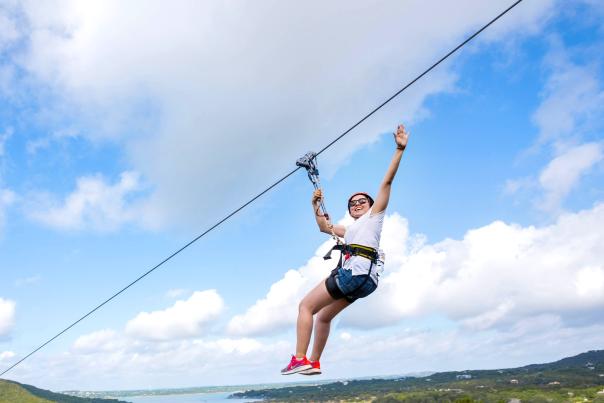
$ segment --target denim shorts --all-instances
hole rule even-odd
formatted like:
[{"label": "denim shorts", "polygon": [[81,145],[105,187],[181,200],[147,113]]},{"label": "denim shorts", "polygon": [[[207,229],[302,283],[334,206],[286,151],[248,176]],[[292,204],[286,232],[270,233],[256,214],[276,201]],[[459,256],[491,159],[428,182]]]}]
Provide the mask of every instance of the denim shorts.
[{"label": "denim shorts", "polygon": [[325,284],[330,295],[335,299],[346,298],[346,300],[352,303],[357,299],[365,297],[372,293],[378,287],[368,275],[352,275],[352,271],[338,267],[332,271],[331,275],[325,280]]}]

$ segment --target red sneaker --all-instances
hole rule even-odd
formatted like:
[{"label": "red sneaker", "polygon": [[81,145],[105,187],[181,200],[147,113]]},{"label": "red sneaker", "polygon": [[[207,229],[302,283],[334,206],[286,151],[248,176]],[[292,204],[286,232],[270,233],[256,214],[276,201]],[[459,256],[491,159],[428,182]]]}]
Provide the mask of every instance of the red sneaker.
[{"label": "red sneaker", "polygon": [[305,375],[318,375],[322,373],[321,371],[320,364],[319,360],[315,361],[309,361],[312,367],[308,369],[300,372],[300,374]]},{"label": "red sneaker", "polygon": [[295,355],[293,355],[289,364],[285,368],[281,370],[281,375],[287,375],[297,373],[312,368],[311,364],[305,356],[299,360]]}]

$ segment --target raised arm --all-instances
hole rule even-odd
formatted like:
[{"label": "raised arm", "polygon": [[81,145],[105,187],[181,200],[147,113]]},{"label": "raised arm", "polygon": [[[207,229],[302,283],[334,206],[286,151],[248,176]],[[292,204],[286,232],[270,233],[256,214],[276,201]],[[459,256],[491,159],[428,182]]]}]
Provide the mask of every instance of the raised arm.
[{"label": "raised arm", "polygon": [[372,208],[372,214],[376,214],[385,210],[388,204],[393,180],[399,167],[402,156],[407,144],[409,134],[408,133],[403,125],[399,125],[395,134],[394,134],[396,145],[396,149],[379,189],[375,202]]},{"label": "raised arm", "polygon": [[[331,225],[324,215],[321,214],[320,209],[320,203],[323,198],[322,189],[318,189],[313,192],[312,202],[313,210],[316,221],[320,231],[331,235],[332,233]],[[333,225],[333,232],[339,237],[344,237],[345,231],[345,227],[342,225]]]}]

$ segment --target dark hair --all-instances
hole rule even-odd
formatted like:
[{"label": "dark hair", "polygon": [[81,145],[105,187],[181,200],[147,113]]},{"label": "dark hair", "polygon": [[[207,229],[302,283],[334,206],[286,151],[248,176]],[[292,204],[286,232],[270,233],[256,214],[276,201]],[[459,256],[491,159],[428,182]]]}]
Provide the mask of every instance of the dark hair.
[{"label": "dark hair", "polygon": [[357,192],[353,194],[352,194],[348,200],[347,207],[349,212],[350,212],[350,208],[349,203],[351,202],[352,198],[356,196],[357,195],[363,195],[368,198],[369,203],[369,207],[371,207],[374,203],[374,201],[372,197],[368,194],[364,192]]}]

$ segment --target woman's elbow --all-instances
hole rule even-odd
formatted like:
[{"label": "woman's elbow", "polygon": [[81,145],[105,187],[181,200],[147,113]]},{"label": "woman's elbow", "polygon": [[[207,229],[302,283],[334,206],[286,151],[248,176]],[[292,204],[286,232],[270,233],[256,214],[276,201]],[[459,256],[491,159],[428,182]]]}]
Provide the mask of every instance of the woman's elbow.
[{"label": "woman's elbow", "polygon": [[392,186],[393,180],[384,180],[380,186],[379,194],[389,194],[391,190]]}]

